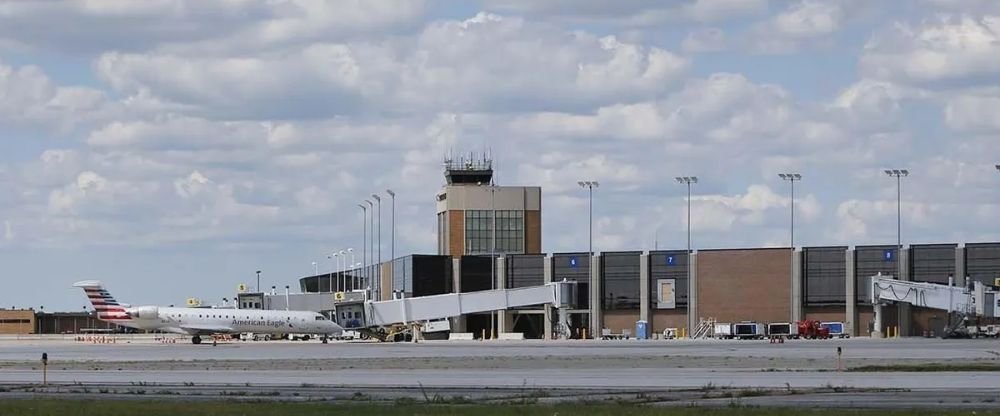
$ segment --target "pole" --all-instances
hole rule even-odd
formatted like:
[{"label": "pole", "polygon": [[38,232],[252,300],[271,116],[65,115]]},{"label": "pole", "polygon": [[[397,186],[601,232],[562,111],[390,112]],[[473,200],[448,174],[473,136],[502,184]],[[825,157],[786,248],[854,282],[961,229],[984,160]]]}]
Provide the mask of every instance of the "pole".
[{"label": "pole", "polygon": [[261,271],[259,270],[256,271],[257,279],[257,285],[256,287],[257,291],[262,293],[263,292],[260,286],[260,277]]},{"label": "pole", "polygon": [[897,268],[897,279],[902,279],[901,247],[901,175],[896,175],[897,183],[897,250],[896,254]]},{"label": "pole", "polygon": [[372,291],[377,290],[380,285],[381,279],[382,260],[381,255],[381,219],[382,221],[381,212],[381,197],[376,194],[372,194],[372,198],[376,200],[378,218],[376,231],[378,240],[377,245],[377,260],[375,272],[375,279],[366,286],[366,289]]},{"label": "pole", "polygon": [[285,293],[286,307],[286,311],[290,310],[289,299],[289,287],[287,284],[285,287]]},{"label": "pole", "polygon": [[790,246],[794,252],[794,211],[795,213],[794,206],[795,201],[794,186],[794,180],[791,181],[791,206],[790,219],[791,223],[790,242]]},{"label": "pole", "polygon": [[[491,289],[496,289],[496,279],[495,275],[496,267],[495,261],[496,257],[496,220],[495,197],[495,186],[491,184],[489,189],[491,193],[491,244],[490,248],[491,268]],[[491,311],[491,340],[494,336],[496,325],[496,311]]]},{"label": "pole", "polygon": [[[367,254],[366,250],[367,246],[367,208],[362,204],[357,204],[363,211],[363,233],[362,256],[362,264],[367,264]],[[365,272],[363,265],[359,270],[361,273],[363,277]]]},{"label": "pole", "polygon": [[364,287],[371,282],[374,275],[375,251],[375,204],[370,200],[366,200],[372,213],[370,217],[370,224],[371,238],[369,239],[370,249],[369,256],[370,264],[365,278],[359,284]]},{"label": "pole", "polygon": [[385,190],[391,197],[391,254],[391,259],[394,260],[395,258],[394,254],[395,242],[395,193],[391,190]]},{"label": "pole", "polygon": [[593,188],[588,186],[589,192],[589,246],[589,254],[590,258],[588,262],[592,261],[593,255]]}]

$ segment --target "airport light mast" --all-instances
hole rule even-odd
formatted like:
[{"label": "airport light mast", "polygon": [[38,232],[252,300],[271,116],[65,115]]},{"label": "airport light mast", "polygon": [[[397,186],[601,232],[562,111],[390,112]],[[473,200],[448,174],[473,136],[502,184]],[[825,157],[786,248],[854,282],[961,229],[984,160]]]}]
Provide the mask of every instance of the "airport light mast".
[{"label": "airport light mast", "polygon": [[590,264],[592,259],[594,250],[593,249],[593,189],[599,187],[599,181],[578,181],[578,185],[582,188],[588,189],[589,195],[589,253],[590,259],[588,259],[588,264]]},{"label": "airport light mast", "polygon": [[900,259],[901,251],[902,247],[901,242],[901,178],[909,175],[909,171],[906,169],[886,169],[884,171],[887,175],[896,179],[897,185],[897,243],[896,247],[897,279],[902,279],[902,263]]},{"label": "airport light mast", "polygon": [[363,278],[366,272],[365,267],[367,263],[367,255],[366,251],[367,243],[367,207],[362,204],[357,204],[363,211],[363,233],[362,256],[362,260],[361,264],[363,264],[360,269]]},{"label": "airport light mast", "polygon": [[375,277],[375,282],[369,282],[369,289],[376,292],[381,282],[381,269],[382,265],[381,250],[382,245],[381,242],[381,197],[375,193],[370,196],[376,200],[377,206],[377,219],[378,217],[377,226],[377,259]]},{"label": "airport light mast", "polygon": [[691,276],[692,265],[691,252],[691,185],[698,182],[697,176],[685,176],[683,177],[676,177],[675,180],[680,184],[686,185],[687,191],[687,249],[686,253],[687,273],[687,316],[689,331],[695,327],[694,317],[691,312],[692,306],[692,300],[693,286]]}]

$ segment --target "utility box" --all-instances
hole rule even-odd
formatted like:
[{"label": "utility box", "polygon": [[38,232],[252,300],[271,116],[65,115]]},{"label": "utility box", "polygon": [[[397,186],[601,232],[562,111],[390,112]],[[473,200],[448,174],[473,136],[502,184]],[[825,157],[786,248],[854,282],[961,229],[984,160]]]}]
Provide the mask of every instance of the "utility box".
[{"label": "utility box", "polygon": [[647,321],[643,320],[636,321],[636,335],[637,339],[649,339],[649,326]]}]

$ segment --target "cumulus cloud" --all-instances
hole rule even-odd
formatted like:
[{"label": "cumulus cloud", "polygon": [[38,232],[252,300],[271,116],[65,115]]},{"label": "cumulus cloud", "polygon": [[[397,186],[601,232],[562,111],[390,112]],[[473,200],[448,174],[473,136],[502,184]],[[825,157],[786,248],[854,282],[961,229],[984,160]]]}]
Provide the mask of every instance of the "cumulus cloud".
[{"label": "cumulus cloud", "polygon": [[175,53],[104,53],[96,64],[99,74],[118,91],[133,94],[143,91],[163,101],[193,106],[201,111],[232,118],[289,117],[303,118],[377,111],[415,112],[436,109],[443,111],[523,111],[538,108],[577,108],[588,104],[654,96],[668,88],[687,69],[687,60],[666,50],[622,42],[613,36],[596,37],[583,32],[567,32],[550,25],[482,13],[464,21],[441,21],[430,24],[414,38],[348,43],[317,43],[276,52],[252,53],[241,56],[186,55]]},{"label": "cumulus cloud", "polygon": [[967,94],[954,97],[947,101],[944,112],[947,125],[953,129],[964,132],[1000,132],[1000,95],[975,95]]},{"label": "cumulus cloud", "polygon": [[16,236],[14,231],[13,226],[10,220],[4,220],[4,240],[8,241],[13,241]]},{"label": "cumulus cloud", "polygon": [[612,137],[641,140],[691,140],[696,137],[714,141],[731,142],[764,135],[777,135],[791,120],[794,106],[786,90],[775,85],[755,84],[741,74],[717,73],[706,78],[689,80],[682,89],[659,101],[616,105],[599,108],[594,114],[588,115],[561,113],[545,113],[519,117],[511,122],[513,129],[524,134],[536,134],[541,136]]},{"label": "cumulus cloud", "polygon": [[767,10],[767,0],[688,0],[668,2],[653,2],[642,0],[629,0],[610,2],[595,0],[559,0],[542,2],[527,0],[486,0],[486,7],[495,10],[535,16],[555,17],[574,21],[597,22],[606,22],[628,26],[646,26],[667,21],[689,20],[703,22],[718,21],[761,14]]},{"label": "cumulus cloud", "polygon": [[[766,220],[776,218],[768,212],[776,208],[790,207],[791,197],[779,195],[766,185],[755,184],[748,187],[746,193],[737,195],[700,195],[692,196],[692,229],[714,231],[732,231],[736,225],[742,227],[763,224]],[[818,217],[821,211],[818,201],[814,195],[797,196],[796,209],[804,221],[813,221]]]},{"label": "cumulus cloud", "polygon": [[725,50],[727,42],[725,31],[717,28],[707,28],[694,31],[688,34],[682,42],[681,46],[684,51],[696,53],[705,52],[716,52]]},{"label": "cumulus cloud", "polygon": [[801,0],[790,4],[785,10],[754,26],[750,31],[748,41],[752,50],[762,53],[783,54],[794,52],[807,45],[813,45],[829,41],[829,37],[842,29],[848,16],[849,1],[829,0]]},{"label": "cumulus cloud", "polygon": [[932,87],[967,85],[981,81],[985,77],[1000,74],[1000,60],[995,59],[1000,53],[1000,17],[992,16],[975,17],[967,16],[947,16],[926,20],[917,25],[899,23],[873,37],[865,47],[860,63],[862,73],[869,77],[898,83]]},{"label": "cumulus cloud", "polygon": [[92,88],[69,86],[59,86],[53,83],[40,67],[29,65],[17,67],[5,65],[0,61],[0,121],[15,124],[38,125],[54,124],[63,128],[68,128],[78,123],[92,119],[98,115],[106,104],[105,93]]},{"label": "cumulus cloud", "polygon": [[230,0],[209,2],[196,0],[152,0],[135,2],[114,0],[87,1],[55,0],[40,2],[7,2],[0,6],[0,40],[30,48],[44,48],[76,53],[109,50],[139,50],[160,45],[184,44],[218,52],[224,50],[270,47],[292,43],[310,42],[320,38],[344,38],[372,32],[382,32],[409,25],[423,17],[426,4],[421,0],[351,0],[332,3],[307,0]]}]

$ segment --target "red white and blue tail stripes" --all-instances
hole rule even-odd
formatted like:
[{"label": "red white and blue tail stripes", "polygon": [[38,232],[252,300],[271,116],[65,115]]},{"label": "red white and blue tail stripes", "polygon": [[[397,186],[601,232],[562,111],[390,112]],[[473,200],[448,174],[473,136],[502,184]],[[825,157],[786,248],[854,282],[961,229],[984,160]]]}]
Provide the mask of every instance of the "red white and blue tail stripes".
[{"label": "red white and blue tail stripes", "polygon": [[124,307],[120,305],[100,283],[95,281],[87,281],[74,284],[75,287],[80,287],[84,290],[97,313],[97,318],[103,320],[131,320]]}]

